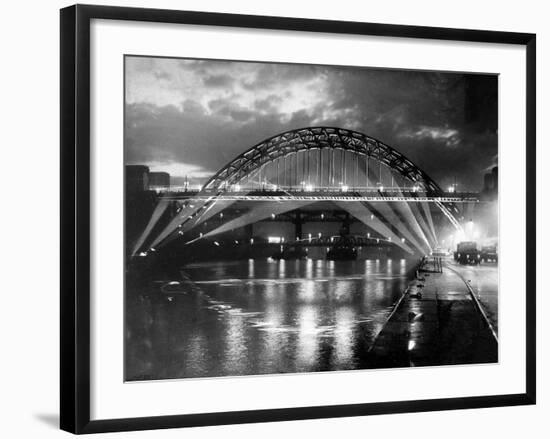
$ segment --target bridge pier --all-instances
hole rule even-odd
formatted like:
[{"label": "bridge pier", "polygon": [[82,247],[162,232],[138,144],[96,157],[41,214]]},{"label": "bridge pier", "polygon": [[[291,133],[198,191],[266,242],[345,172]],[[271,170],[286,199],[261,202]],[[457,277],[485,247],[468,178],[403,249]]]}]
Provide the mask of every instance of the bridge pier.
[{"label": "bridge pier", "polygon": [[352,220],[351,221],[350,213],[346,212],[342,222],[342,226],[340,232],[341,236],[346,236],[350,235],[350,228]]},{"label": "bridge pier", "polygon": [[303,220],[301,212],[298,209],[295,213],[295,214],[293,222],[295,227],[295,237],[297,240],[302,238],[302,232]]},{"label": "bridge pier", "polygon": [[251,242],[251,240],[253,237],[253,225],[252,223],[245,226],[244,227],[244,233],[246,241],[247,242]]}]

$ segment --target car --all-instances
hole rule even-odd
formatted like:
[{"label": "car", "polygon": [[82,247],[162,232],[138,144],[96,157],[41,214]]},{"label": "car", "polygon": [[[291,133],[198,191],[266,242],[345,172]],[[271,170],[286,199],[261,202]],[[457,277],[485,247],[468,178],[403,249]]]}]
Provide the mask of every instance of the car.
[{"label": "car", "polygon": [[479,265],[481,261],[481,254],[477,247],[477,243],[473,241],[465,241],[457,244],[457,249],[455,253],[455,260],[459,263],[465,265]]}]

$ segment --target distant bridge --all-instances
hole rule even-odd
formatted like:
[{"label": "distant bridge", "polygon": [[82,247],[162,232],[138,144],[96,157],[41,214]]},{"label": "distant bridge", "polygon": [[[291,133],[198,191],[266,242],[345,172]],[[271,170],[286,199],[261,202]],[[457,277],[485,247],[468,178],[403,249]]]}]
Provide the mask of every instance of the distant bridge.
[{"label": "distant bridge", "polygon": [[328,247],[333,246],[344,240],[346,243],[355,247],[370,246],[374,244],[378,244],[381,242],[391,242],[391,240],[367,236],[349,235],[344,238],[338,235],[332,236],[313,236],[292,241],[280,242],[280,244],[286,247],[293,247],[297,246],[306,247]]}]

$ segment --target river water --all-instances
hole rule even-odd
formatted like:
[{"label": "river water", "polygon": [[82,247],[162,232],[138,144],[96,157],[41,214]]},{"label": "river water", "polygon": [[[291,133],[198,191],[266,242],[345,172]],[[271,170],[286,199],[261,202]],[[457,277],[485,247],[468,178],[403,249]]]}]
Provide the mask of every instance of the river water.
[{"label": "river water", "polygon": [[229,376],[361,369],[369,367],[366,353],[407,284],[414,261],[395,259],[344,261],[308,260],[251,260],[193,264],[182,267],[182,274],[190,279],[182,286],[166,286],[166,282],[159,282],[138,291],[127,291],[125,345],[126,367],[125,374],[127,381],[198,377]]}]

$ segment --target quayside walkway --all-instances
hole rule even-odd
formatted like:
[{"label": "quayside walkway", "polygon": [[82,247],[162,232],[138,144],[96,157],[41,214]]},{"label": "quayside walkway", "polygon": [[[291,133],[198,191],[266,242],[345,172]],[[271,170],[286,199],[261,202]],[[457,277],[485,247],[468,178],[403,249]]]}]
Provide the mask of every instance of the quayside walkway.
[{"label": "quayside walkway", "polygon": [[441,259],[429,257],[420,266],[415,280],[411,281],[408,288],[399,301],[369,350],[369,367],[380,368],[440,365],[489,363],[498,361],[498,341],[495,334],[469,288],[461,276]]}]

